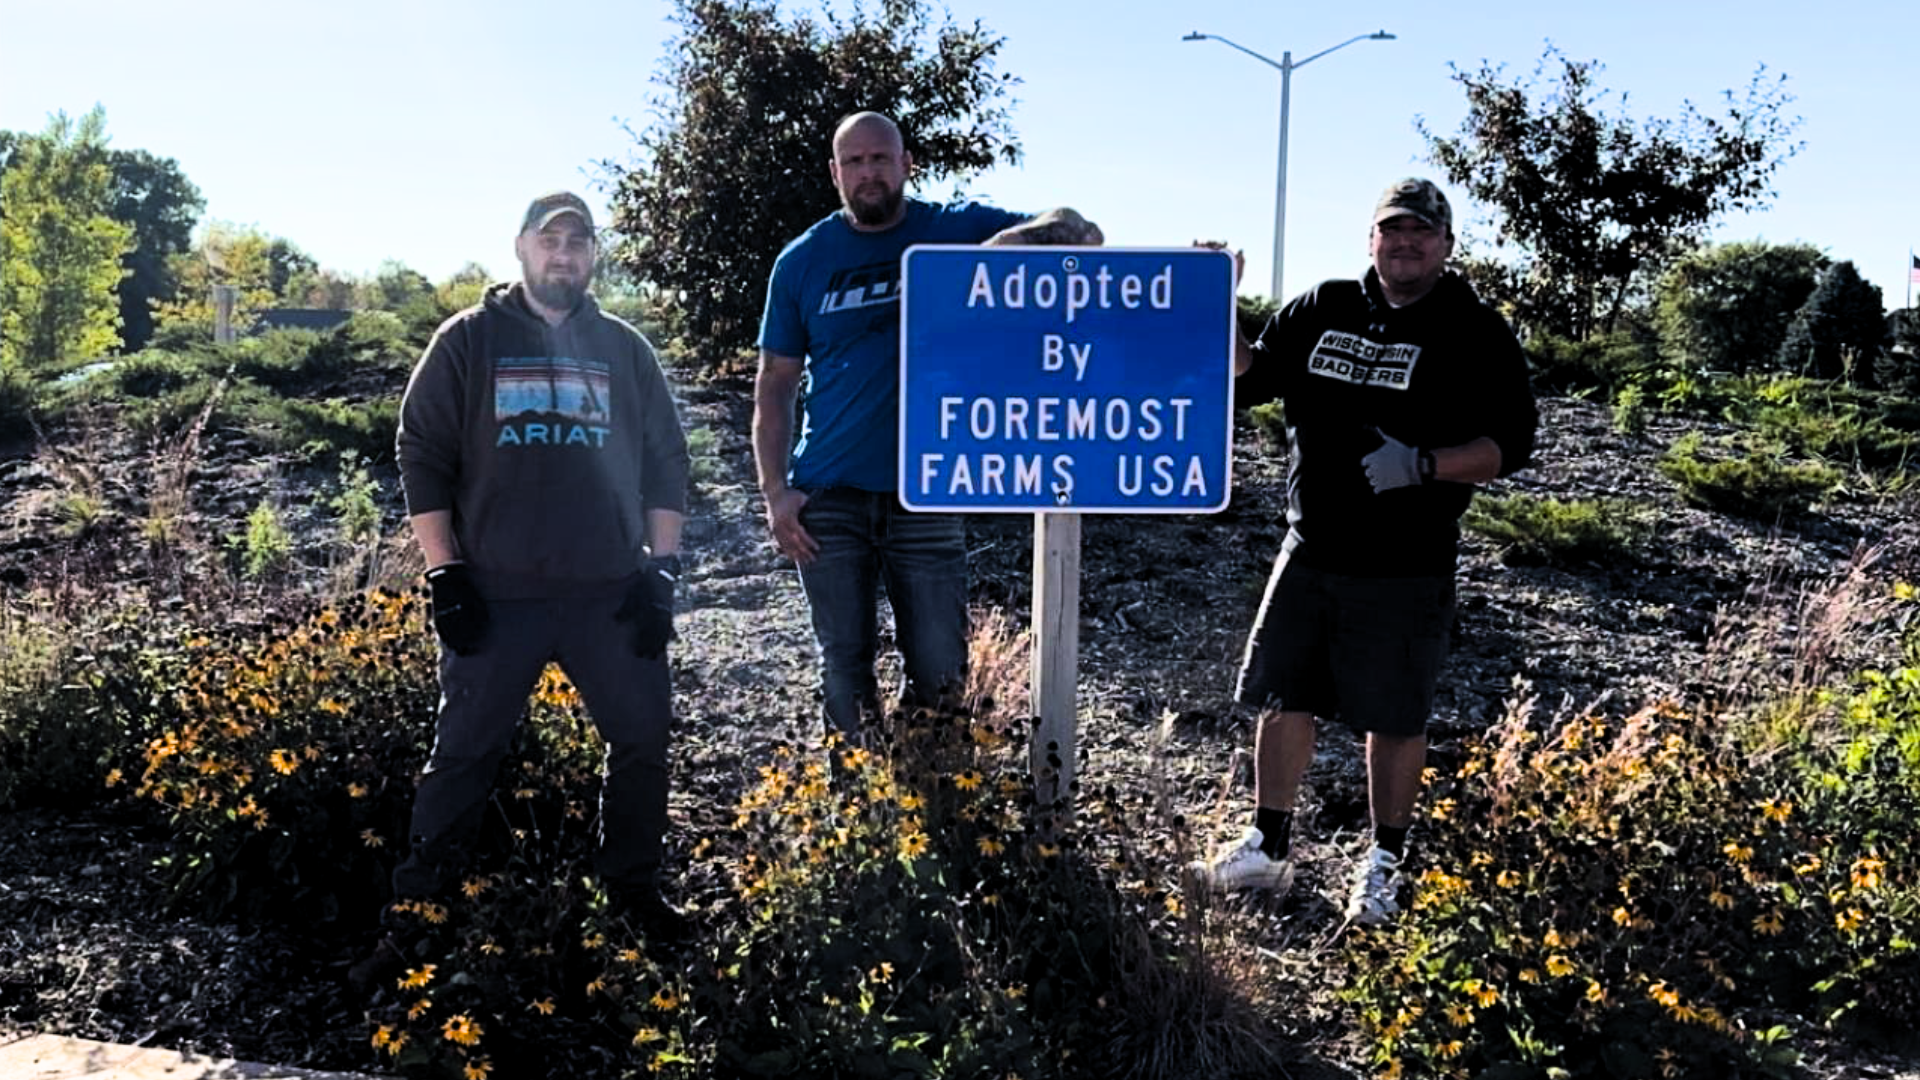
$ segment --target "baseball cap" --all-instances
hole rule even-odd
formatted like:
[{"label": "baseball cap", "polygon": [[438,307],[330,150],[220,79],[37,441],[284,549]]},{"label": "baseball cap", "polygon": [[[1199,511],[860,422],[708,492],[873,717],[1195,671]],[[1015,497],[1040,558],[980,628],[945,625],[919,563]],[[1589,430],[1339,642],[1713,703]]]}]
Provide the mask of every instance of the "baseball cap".
[{"label": "baseball cap", "polygon": [[571,192],[555,191],[541,196],[533,200],[526,211],[520,232],[537,231],[544,228],[562,214],[571,213],[578,215],[590,233],[594,227],[592,216],[587,204],[579,197]]},{"label": "baseball cap", "polygon": [[1408,177],[1395,182],[1387,187],[1376,204],[1373,220],[1375,224],[1402,214],[1411,214],[1444,233],[1451,234],[1451,209],[1446,197],[1435,184],[1424,178]]}]

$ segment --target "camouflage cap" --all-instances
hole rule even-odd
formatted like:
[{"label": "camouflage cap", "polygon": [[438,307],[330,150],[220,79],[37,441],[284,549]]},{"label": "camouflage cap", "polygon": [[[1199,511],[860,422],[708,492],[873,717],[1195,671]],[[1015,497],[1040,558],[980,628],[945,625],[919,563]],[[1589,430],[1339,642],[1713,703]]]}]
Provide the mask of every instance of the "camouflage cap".
[{"label": "camouflage cap", "polygon": [[586,203],[572,192],[556,191],[541,196],[533,200],[526,211],[520,232],[537,231],[544,228],[562,214],[572,213],[578,215],[589,232],[594,229],[592,215]]},{"label": "camouflage cap", "polygon": [[1451,235],[1451,209],[1446,197],[1435,184],[1424,178],[1407,177],[1388,186],[1377,202],[1373,218],[1374,225],[1401,214],[1411,214],[1444,233]]}]

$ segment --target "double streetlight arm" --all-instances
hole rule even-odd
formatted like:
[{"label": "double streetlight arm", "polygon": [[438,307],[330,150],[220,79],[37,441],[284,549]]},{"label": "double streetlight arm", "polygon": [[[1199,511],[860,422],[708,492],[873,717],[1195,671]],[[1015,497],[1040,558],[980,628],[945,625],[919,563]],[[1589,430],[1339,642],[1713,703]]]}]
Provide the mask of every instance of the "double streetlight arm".
[{"label": "double streetlight arm", "polygon": [[1285,300],[1283,290],[1288,127],[1290,100],[1290,79],[1293,71],[1332,52],[1363,40],[1392,40],[1396,36],[1382,30],[1356,36],[1295,62],[1287,50],[1279,62],[1221,36],[1194,31],[1183,37],[1183,41],[1214,40],[1252,57],[1280,71],[1282,78],[1281,106],[1280,111],[1272,283],[1272,296],[1276,301]]}]

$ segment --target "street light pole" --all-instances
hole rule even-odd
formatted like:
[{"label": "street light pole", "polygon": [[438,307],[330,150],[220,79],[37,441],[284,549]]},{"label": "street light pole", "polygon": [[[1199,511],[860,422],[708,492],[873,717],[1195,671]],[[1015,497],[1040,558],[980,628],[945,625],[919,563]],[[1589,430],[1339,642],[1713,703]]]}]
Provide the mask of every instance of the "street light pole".
[{"label": "street light pole", "polygon": [[1272,271],[1272,297],[1277,301],[1283,301],[1285,216],[1291,74],[1294,70],[1334,51],[1363,40],[1394,40],[1396,35],[1381,30],[1373,33],[1360,35],[1311,55],[1296,63],[1288,50],[1278,62],[1221,36],[1196,31],[1184,36],[1183,41],[1215,40],[1256,59],[1280,71],[1282,80],[1280,106]]}]

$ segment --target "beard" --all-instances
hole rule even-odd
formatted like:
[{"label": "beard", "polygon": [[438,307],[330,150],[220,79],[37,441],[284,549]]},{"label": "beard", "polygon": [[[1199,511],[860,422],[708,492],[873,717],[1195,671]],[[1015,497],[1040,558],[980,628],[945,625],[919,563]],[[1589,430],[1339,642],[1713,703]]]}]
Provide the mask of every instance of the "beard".
[{"label": "beard", "polygon": [[900,188],[888,188],[884,185],[873,185],[879,189],[877,193],[870,192],[864,195],[860,192],[850,193],[844,200],[846,208],[857,223],[867,226],[885,225],[898,214],[904,201],[904,190]]},{"label": "beard", "polygon": [[587,281],[559,280],[552,277],[535,277],[529,274],[524,281],[530,295],[545,307],[560,311],[572,311],[583,299],[587,290]]}]

